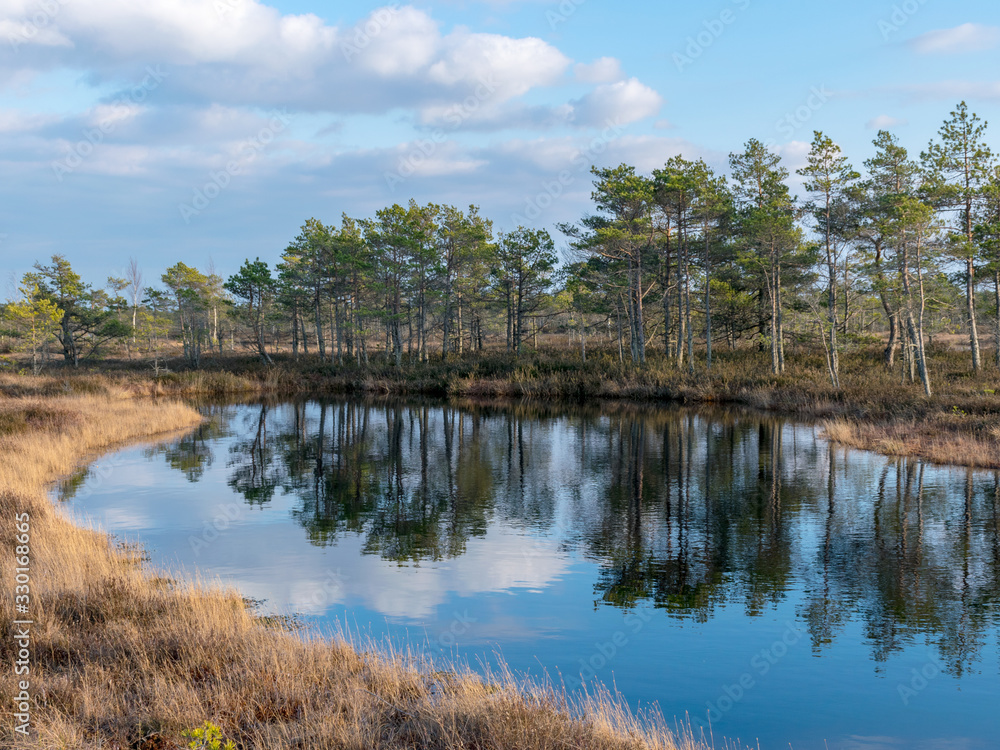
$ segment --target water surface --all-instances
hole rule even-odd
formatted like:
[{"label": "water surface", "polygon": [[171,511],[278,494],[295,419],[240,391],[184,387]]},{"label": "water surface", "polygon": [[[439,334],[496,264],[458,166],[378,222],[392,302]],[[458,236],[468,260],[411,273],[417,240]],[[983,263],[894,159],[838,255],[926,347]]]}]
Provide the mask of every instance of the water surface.
[{"label": "water surface", "polygon": [[501,657],[516,670],[549,677],[573,690],[592,678],[616,686],[633,707],[656,703],[668,718],[676,717],[767,749],[985,748],[998,746],[1000,539],[1000,479],[997,474],[946,468],[830,447],[812,426],[745,414],[615,406],[603,410],[410,402],[314,401],[206,407],[211,420],[184,438],[156,448],[133,448],[105,458],[65,483],[60,494],[70,511],[147,548],[155,565],[219,575],[274,613],[298,613],[317,626],[340,626],[435,655],[463,658],[479,669]]}]

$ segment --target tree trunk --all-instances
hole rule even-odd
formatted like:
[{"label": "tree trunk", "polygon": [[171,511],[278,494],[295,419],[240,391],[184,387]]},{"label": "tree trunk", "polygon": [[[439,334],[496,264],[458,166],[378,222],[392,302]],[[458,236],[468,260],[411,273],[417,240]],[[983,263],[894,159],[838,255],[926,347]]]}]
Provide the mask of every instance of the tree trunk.
[{"label": "tree trunk", "polygon": [[620,301],[616,306],[617,332],[619,359],[620,363],[624,363],[623,325],[622,327],[621,312],[621,306]]},{"label": "tree trunk", "polygon": [[461,292],[457,296],[457,329],[458,339],[457,346],[458,354],[461,358],[464,352],[463,341],[463,302]]},{"label": "tree trunk", "polygon": [[446,360],[449,349],[449,344],[448,340],[450,333],[451,303],[452,283],[450,277],[446,279],[445,292],[445,299],[442,340],[442,360]]},{"label": "tree trunk", "polygon": [[259,312],[255,324],[255,336],[258,353],[264,363],[270,365],[273,361],[267,352],[264,337],[264,324],[262,316]]},{"label": "tree trunk", "polygon": [[319,355],[319,359],[321,363],[325,361],[325,342],[323,332],[321,298],[320,291],[317,289],[314,296],[315,314],[315,322],[317,343],[317,347]]},{"label": "tree trunk", "polygon": [[711,371],[712,363],[712,334],[710,296],[711,264],[710,260],[710,245],[708,231],[708,226],[706,225],[703,230],[705,235],[705,272],[706,272],[704,297],[705,315],[706,355],[706,368]]},{"label": "tree trunk", "polygon": [[997,311],[995,321],[994,335],[996,348],[995,355],[995,363],[998,369],[1000,369],[1000,265],[998,265],[994,272],[994,280],[995,302],[997,307]]},{"label": "tree trunk", "polygon": [[981,356],[977,325],[975,306],[975,271],[973,258],[967,258],[967,284],[966,295],[967,313],[969,321],[969,332],[973,363],[973,368],[974,372],[979,372],[981,368]]},{"label": "tree trunk", "polygon": [[637,257],[636,268],[636,320],[635,324],[637,337],[637,343],[638,363],[644,366],[646,361],[645,348],[643,298],[642,268],[641,255]]},{"label": "tree trunk", "polygon": [[[889,313],[888,321],[889,323],[889,336],[887,344],[883,354],[883,359],[887,367],[891,369],[894,365],[895,354],[898,346],[899,335],[898,331],[899,327],[896,313]],[[888,306],[883,300],[883,307],[888,311]]]},{"label": "tree trunk", "polygon": [[850,315],[849,300],[849,259],[845,257],[844,263],[845,273],[844,278],[845,282],[844,287],[844,299],[845,309],[844,320],[842,329],[845,336],[848,334],[848,324]]},{"label": "tree trunk", "polygon": [[[337,335],[338,329],[338,316],[335,299],[331,293],[331,297],[327,312],[328,316],[329,328],[331,333],[330,352],[330,362],[333,363],[335,354],[335,344],[334,339]],[[339,348],[338,346],[337,354],[339,363]]]},{"label": "tree trunk", "polygon": [[689,372],[694,373],[694,341],[691,306],[690,271],[689,259],[686,251],[685,256],[685,288],[684,292],[685,300],[685,317],[687,333],[687,339],[686,341]]},{"label": "tree trunk", "polygon": [[337,365],[343,365],[343,338],[344,334],[343,327],[343,315],[339,298],[340,297],[334,296],[333,304],[334,304],[335,325],[336,345],[336,349]]},{"label": "tree trunk", "polygon": [[506,280],[504,289],[506,312],[506,348],[509,353],[514,350],[514,315],[512,291],[510,282]]},{"label": "tree trunk", "polygon": [[924,322],[926,299],[922,273],[920,245],[918,243],[916,262],[917,268],[918,288],[920,299],[917,327],[917,352],[919,359],[919,369],[926,397],[931,397],[932,392],[924,344]]},{"label": "tree trunk", "polygon": [[770,295],[771,308],[770,315],[771,319],[770,323],[772,366],[772,373],[777,375],[780,371],[778,348],[778,303],[776,293],[775,275],[773,273],[770,280]]},{"label": "tree trunk", "polygon": [[407,307],[407,343],[406,348],[409,361],[413,362],[413,320],[412,303],[408,300]]},{"label": "tree trunk", "polygon": [[779,373],[783,374],[785,370],[784,335],[783,322],[783,311],[781,299],[781,270],[779,264],[776,270],[775,276],[776,286],[775,291],[777,318],[777,345]]},{"label": "tree trunk", "polygon": [[[829,327],[830,371],[832,384],[835,389],[840,389],[839,372],[839,360],[837,340],[837,325],[836,262],[828,239],[827,244],[827,261],[829,277],[828,282],[828,309]],[[845,301],[847,296],[846,289],[846,258],[845,261]]]},{"label": "tree trunk", "polygon": [[907,369],[911,383],[916,379],[914,369],[918,370],[926,396],[931,397],[931,389],[924,351],[923,340],[923,326],[924,294],[920,264],[919,246],[916,258],[918,276],[920,280],[920,303],[919,324],[915,324],[913,310],[913,295],[910,282],[909,259],[907,250],[904,244],[901,275],[906,301],[906,322],[908,335],[910,343],[907,347]]}]

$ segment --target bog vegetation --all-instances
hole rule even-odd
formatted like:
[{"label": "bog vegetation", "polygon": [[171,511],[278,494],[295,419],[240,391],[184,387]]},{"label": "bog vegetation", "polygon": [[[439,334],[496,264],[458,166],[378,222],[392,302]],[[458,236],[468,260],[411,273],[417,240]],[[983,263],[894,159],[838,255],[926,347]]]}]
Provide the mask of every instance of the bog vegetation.
[{"label": "bog vegetation", "polygon": [[730,176],[719,176],[704,162],[675,157],[647,176],[628,165],[594,170],[594,212],[558,229],[570,239],[561,264],[548,230],[523,227],[499,233],[475,206],[395,204],[364,220],[343,216],[338,225],[309,218],[274,267],[256,258],[228,277],[178,261],[150,286],[133,259],[124,278],[109,278],[102,289],[85,282],[59,254],[23,277],[19,298],[4,307],[6,347],[27,353],[36,373],[54,356],[74,365],[112,349],[149,360],[157,370],[162,357],[178,353],[197,369],[205,354],[248,349],[266,363],[278,352],[339,364],[371,365],[373,357],[398,366],[498,347],[517,355],[546,335],[558,334],[586,359],[588,345],[610,347],[621,360],[644,366],[651,346],[679,368],[709,370],[719,349],[768,351],[772,374],[785,372],[789,345],[807,345],[822,353],[830,384],[840,389],[842,354],[880,341],[883,364],[932,395],[935,377],[928,364],[927,346],[940,336],[959,333],[972,372],[984,369],[984,329],[992,329],[995,364],[1000,367],[1000,172],[986,141],[986,125],[962,102],[917,159],[890,132],[880,131],[861,174],[828,136],[817,131],[802,175],[807,195],[794,198],[781,159],[755,138],[730,157]]}]

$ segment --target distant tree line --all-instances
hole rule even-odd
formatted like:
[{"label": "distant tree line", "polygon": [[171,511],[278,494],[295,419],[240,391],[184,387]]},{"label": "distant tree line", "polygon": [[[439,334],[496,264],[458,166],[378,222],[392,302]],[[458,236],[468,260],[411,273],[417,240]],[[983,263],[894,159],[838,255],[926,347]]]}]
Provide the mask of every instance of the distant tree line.
[{"label": "distant tree line", "polygon": [[59,254],[23,277],[18,297],[3,310],[7,346],[31,352],[34,369],[41,368],[54,342],[72,365],[113,345],[131,356],[159,357],[178,349],[194,368],[205,353],[250,349],[266,363],[279,351],[332,363],[366,365],[374,355],[398,365],[495,348],[518,355],[542,333],[565,335],[586,359],[588,342],[610,346],[619,358],[644,366],[651,346],[680,368],[712,368],[713,350],[757,347],[769,352],[773,373],[784,372],[788,343],[816,346],[823,352],[832,385],[840,387],[840,357],[845,348],[880,342],[884,363],[891,368],[902,355],[904,375],[932,393],[925,346],[933,334],[965,331],[972,370],[983,369],[982,319],[991,321],[996,367],[1000,366],[1000,170],[985,139],[986,126],[963,102],[952,112],[926,150],[914,159],[890,132],[879,131],[872,155],[858,172],[831,137],[816,131],[803,169],[805,198],[793,197],[781,159],[755,138],[729,157],[729,176],[716,174],[706,163],[677,156],[647,176],[628,165],[594,169],[593,213],[557,228],[570,239],[562,264],[549,231],[522,227],[499,233],[475,206],[395,204],[364,220],[343,216],[337,225],[309,218],[275,265],[249,259],[229,278],[179,262],[167,270],[157,288],[147,287],[134,260],[125,278],[109,278],[104,290],[85,284]]}]

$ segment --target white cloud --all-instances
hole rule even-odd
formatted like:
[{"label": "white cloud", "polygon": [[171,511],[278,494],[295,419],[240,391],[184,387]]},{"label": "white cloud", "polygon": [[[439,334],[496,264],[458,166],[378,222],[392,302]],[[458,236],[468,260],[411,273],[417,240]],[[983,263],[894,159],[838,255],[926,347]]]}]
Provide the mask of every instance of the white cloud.
[{"label": "white cloud", "polygon": [[811,150],[811,144],[807,141],[793,140],[786,143],[776,145],[772,147],[773,152],[780,156],[783,161],[783,166],[786,168],[794,175],[797,170],[806,166],[808,162],[808,155]]},{"label": "white cloud", "polygon": [[443,40],[441,59],[433,64],[428,71],[431,80],[449,86],[463,85],[468,86],[482,85],[495,87],[499,96],[509,98],[522,95],[535,86],[548,85],[556,82],[571,62],[560,52],[543,41],[535,38],[518,39],[490,34],[475,34],[459,32]]},{"label": "white cloud", "polygon": [[6,41],[10,48],[16,51],[23,45],[37,45],[45,47],[70,47],[73,45],[68,38],[55,29],[45,26],[40,26],[28,20],[17,20],[3,17],[0,21],[0,37]]},{"label": "white cloud", "polygon": [[634,165],[639,173],[650,173],[653,169],[662,167],[670,157],[681,156],[690,160],[704,159],[709,165],[722,170],[727,164],[727,154],[710,150],[682,138],[668,138],[660,136],[634,135],[623,135],[610,143],[607,152],[602,158],[606,165],[616,165],[622,163]]},{"label": "white cloud", "polygon": [[573,68],[577,80],[586,83],[610,83],[621,81],[624,77],[620,61],[612,57],[602,57],[589,64],[579,63]]},{"label": "white cloud", "polygon": [[908,120],[893,117],[889,115],[883,114],[869,120],[866,124],[866,128],[874,130],[889,130],[893,128],[904,126],[908,124]]},{"label": "white cloud", "polygon": [[15,110],[0,110],[0,133],[6,134],[27,132],[38,129],[54,122],[58,119],[51,115],[30,114]]},{"label": "white cloud", "polygon": [[1000,27],[970,23],[966,23],[953,28],[936,30],[929,32],[910,40],[909,45],[920,54],[973,52],[992,49],[1000,45]]},{"label": "white cloud", "polygon": [[600,85],[581,99],[573,101],[574,112],[573,117],[575,124],[582,126],[600,127],[606,125],[609,121],[626,124],[654,115],[659,111],[664,102],[663,98],[653,89],[643,84],[634,77],[617,83]]},{"label": "white cloud", "polygon": [[[311,111],[384,113],[394,109],[458,103],[486,84],[497,103],[520,96],[535,88],[559,83],[572,61],[542,39],[475,33],[461,27],[443,34],[437,22],[426,13],[410,6],[378,8],[353,27],[331,27],[316,15],[285,15],[254,0],[143,0],[75,0],[62,6],[45,22],[46,35],[35,34],[15,61],[23,68],[46,70],[71,68],[88,70],[88,79],[96,83],[128,81],[143,77],[142,68],[152,60],[170,71],[170,94],[175,100],[243,106],[287,106]],[[0,25],[16,28],[30,22],[28,9],[8,6],[0,10]]]}]

